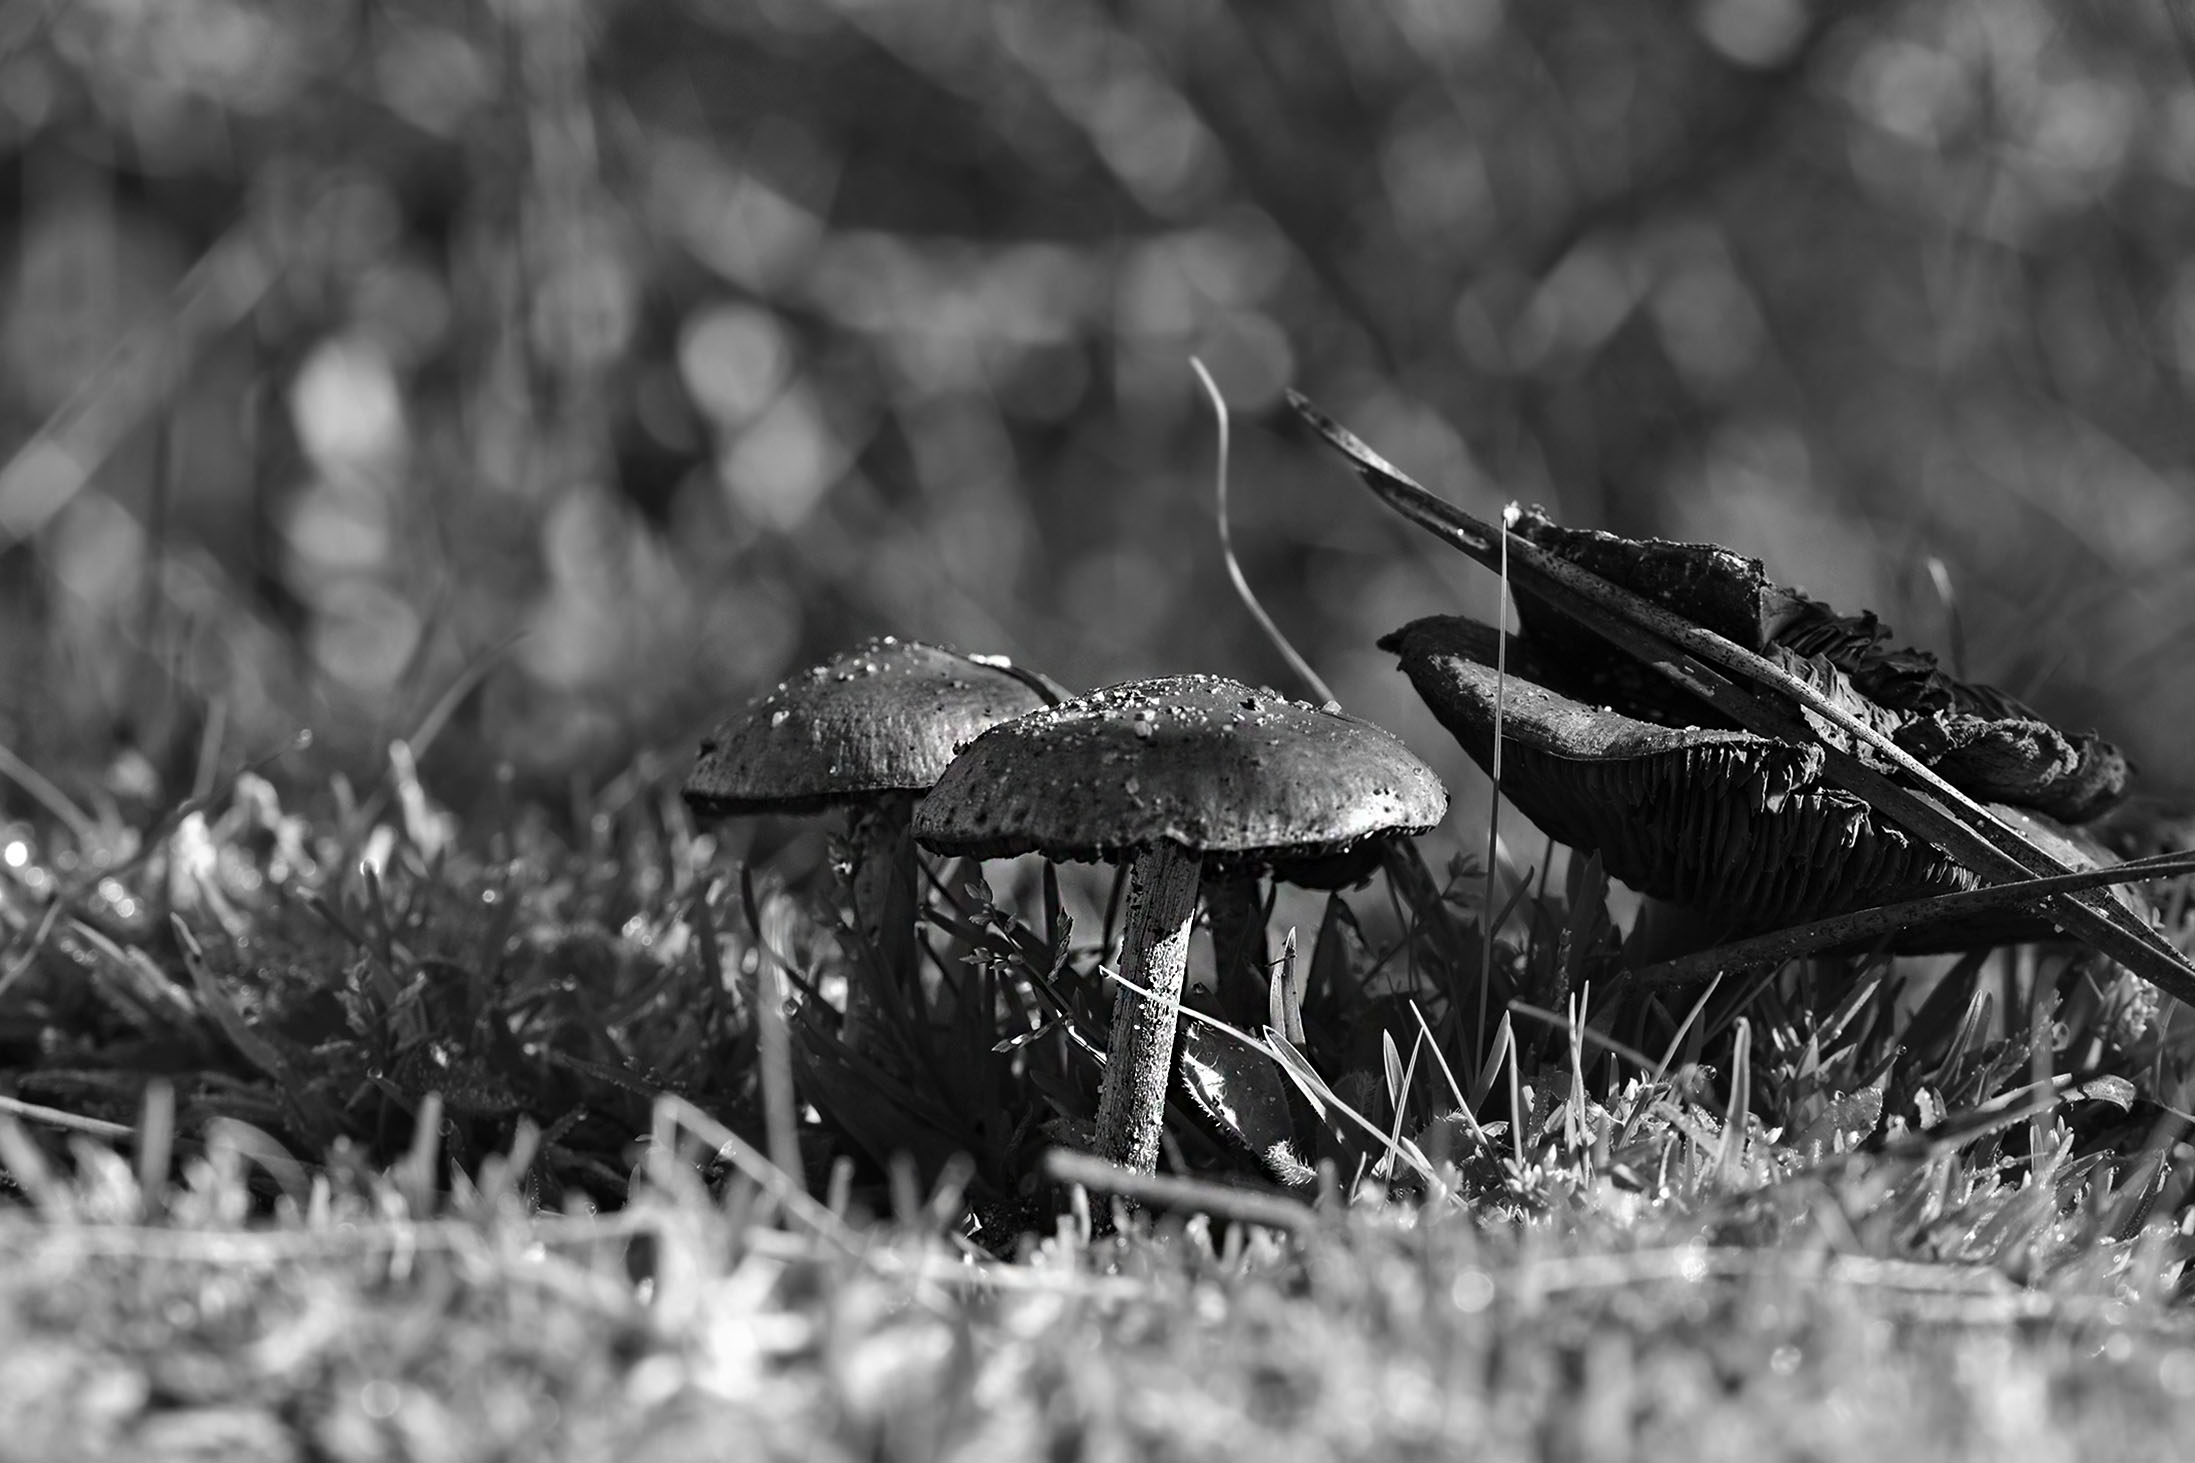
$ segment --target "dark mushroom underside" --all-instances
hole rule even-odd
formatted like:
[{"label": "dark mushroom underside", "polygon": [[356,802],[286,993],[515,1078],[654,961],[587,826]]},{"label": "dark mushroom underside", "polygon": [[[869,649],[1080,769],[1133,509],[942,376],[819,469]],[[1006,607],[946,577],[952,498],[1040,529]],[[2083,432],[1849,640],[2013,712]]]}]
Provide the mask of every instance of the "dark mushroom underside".
[{"label": "dark mushroom underside", "polygon": [[[1642,892],[1727,920],[1736,931],[1765,929],[1900,899],[1977,887],[1975,875],[1878,817],[1864,801],[1820,782],[1820,750],[1736,731],[1664,727],[1571,700],[1512,671],[1503,700],[1503,792],[1542,830],[1572,847],[1600,851],[1607,871]],[[1383,639],[1439,720],[1480,765],[1491,770],[1496,676],[1492,629],[1454,616],[1416,621]],[[1539,657],[1514,642],[1513,664],[1539,669]]]}]

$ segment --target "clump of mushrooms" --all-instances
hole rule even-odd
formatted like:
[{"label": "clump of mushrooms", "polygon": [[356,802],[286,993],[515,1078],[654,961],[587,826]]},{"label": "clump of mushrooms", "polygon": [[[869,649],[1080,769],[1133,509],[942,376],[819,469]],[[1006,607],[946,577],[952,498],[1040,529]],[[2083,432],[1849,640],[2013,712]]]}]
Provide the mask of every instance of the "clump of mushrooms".
[{"label": "clump of mushrooms", "polygon": [[[1000,657],[969,655],[934,645],[882,636],[790,678],[720,723],[708,736],[682,791],[689,806],[703,819],[770,813],[800,815],[845,809],[850,857],[849,894],[857,927],[878,955],[890,987],[905,994],[915,976],[917,881],[909,823],[914,801],[937,781],[961,745],[996,723],[1056,702],[1065,694],[1047,680]],[[861,1048],[879,1017],[866,982],[851,980],[842,1038]]]},{"label": "clump of mushrooms", "polygon": [[1036,852],[1052,859],[1129,863],[1118,991],[1097,1124],[1100,1154],[1140,1173],[1155,1170],[1179,1006],[1200,881],[1271,867],[1345,883],[1377,840],[1426,831],[1445,814],[1447,795],[1435,775],[1391,734],[1366,721],[1214,676],[1179,676],[1116,685],[995,726],[971,742],[915,810],[916,840],[937,853],[988,858]]}]

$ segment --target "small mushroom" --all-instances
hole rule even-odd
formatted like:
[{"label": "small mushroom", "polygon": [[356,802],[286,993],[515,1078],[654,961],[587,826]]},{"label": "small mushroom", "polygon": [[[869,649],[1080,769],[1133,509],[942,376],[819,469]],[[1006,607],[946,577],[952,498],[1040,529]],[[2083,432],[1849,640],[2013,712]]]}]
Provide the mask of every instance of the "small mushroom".
[{"label": "small mushroom", "polygon": [[1098,1145],[1103,1156],[1143,1173],[1154,1170],[1200,876],[1284,865],[1344,871],[1380,838],[1425,831],[1446,813],[1446,793],[1433,773],[1388,732],[1367,722],[1216,676],[1180,676],[1117,685],[994,727],[970,743],[915,811],[915,838],[938,853],[988,858],[1037,852],[1056,860],[1100,860],[1130,864],[1118,997],[1098,1117]]},{"label": "small mushroom", "polygon": [[[1821,748],[1733,730],[1662,725],[1572,699],[1541,682],[1559,678],[1548,655],[1512,638],[1502,702],[1503,791],[1540,829],[1574,848],[1600,852],[1607,871],[1643,893],[1704,914],[1736,933],[1757,932],[1893,901],[1977,887],[1977,877],[1938,849],[1883,819],[1864,801],[1823,781]],[[1442,616],[1417,620],[1382,639],[1437,717],[1476,761],[1490,769],[1497,683],[1495,630],[1467,619]],[[2030,811],[1998,807],[2062,856],[2095,859],[2096,845]],[[1998,929],[1960,931],[1979,943],[2005,934]]]},{"label": "small mushroom", "polygon": [[[767,813],[806,814],[845,807],[852,861],[850,893],[856,919],[894,982],[914,979],[916,876],[909,820],[914,801],[936,781],[962,744],[994,724],[1058,701],[1064,694],[1050,682],[999,657],[972,656],[936,646],[882,636],[785,681],[714,728],[682,790],[688,805],[703,819]],[[860,1047],[875,1016],[863,981],[852,981],[843,1033],[849,1045]]]}]

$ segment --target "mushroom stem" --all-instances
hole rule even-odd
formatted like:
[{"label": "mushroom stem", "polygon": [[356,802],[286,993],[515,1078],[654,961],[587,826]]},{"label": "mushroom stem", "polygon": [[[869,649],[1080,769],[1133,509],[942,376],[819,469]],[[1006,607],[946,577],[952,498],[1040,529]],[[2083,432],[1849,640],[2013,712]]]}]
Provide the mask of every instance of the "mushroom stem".
[{"label": "mushroom stem", "polygon": [[[1139,852],[1129,873],[1120,975],[1124,983],[1117,996],[1107,1063],[1097,1119],[1097,1141],[1101,1155],[1140,1174],[1155,1171],[1180,1000],[1199,883],[1200,860],[1163,838]],[[1138,996],[1130,985],[1149,993]]]},{"label": "mushroom stem", "polygon": [[842,1039],[849,1048],[859,1051],[875,1045],[875,1033],[885,1021],[885,1000],[903,1006],[917,979],[915,921],[916,868],[910,821],[914,798],[898,793],[869,800],[850,811],[847,836],[851,861],[849,891],[855,923],[875,960],[852,961]]},{"label": "mushroom stem", "polygon": [[1254,1032],[1267,1023],[1270,1003],[1264,904],[1256,874],[1239,868],[1206,872],[1202,886],[1209,919],[1216,967],[1216,987],[1220,1012],[1228,1022]]}]

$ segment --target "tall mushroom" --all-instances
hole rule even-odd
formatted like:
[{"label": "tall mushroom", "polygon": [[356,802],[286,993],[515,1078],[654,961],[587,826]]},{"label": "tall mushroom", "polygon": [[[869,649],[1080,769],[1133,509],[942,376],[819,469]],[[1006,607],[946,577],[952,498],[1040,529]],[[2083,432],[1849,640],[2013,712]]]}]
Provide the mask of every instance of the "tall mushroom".
[{"label": "tall mushroom", "polygon": [[[697,815],[709,819],[765,813],[806,814],[844,807],[852,861],[849,892],[857,925],[880,956],[887,977],[904,992],[915,975],[916,871],[908,824],[914,801],[938,779],[961,745],[993,724],[1058,701],[1064,693],[1048,681],[999,657],[972,656],[929,644],[881,636],[789,679],[716,726],[705,741],[682,794]],[[877,1015],[863,980],[851,980],[843,1036],[850,1046],[862,1046]]]},{"label": "tall mushroom", "polygon": [[994,727],[970,743],[915,811],[915,838],[944,854],[997,858],[1036,851],[1052,859],[1130,862],[1119,991],[1098,1117],[1101,1154],[1142,1173],[1154,1170],[1199,879],[1203,873],[1351,859],[1380,837],[1423,832],[1445,815],[1446,793],[1433,773],[1388,732],[1365,721],[1214,676],[1181,676],[1135,682],[1102,690]]}]

